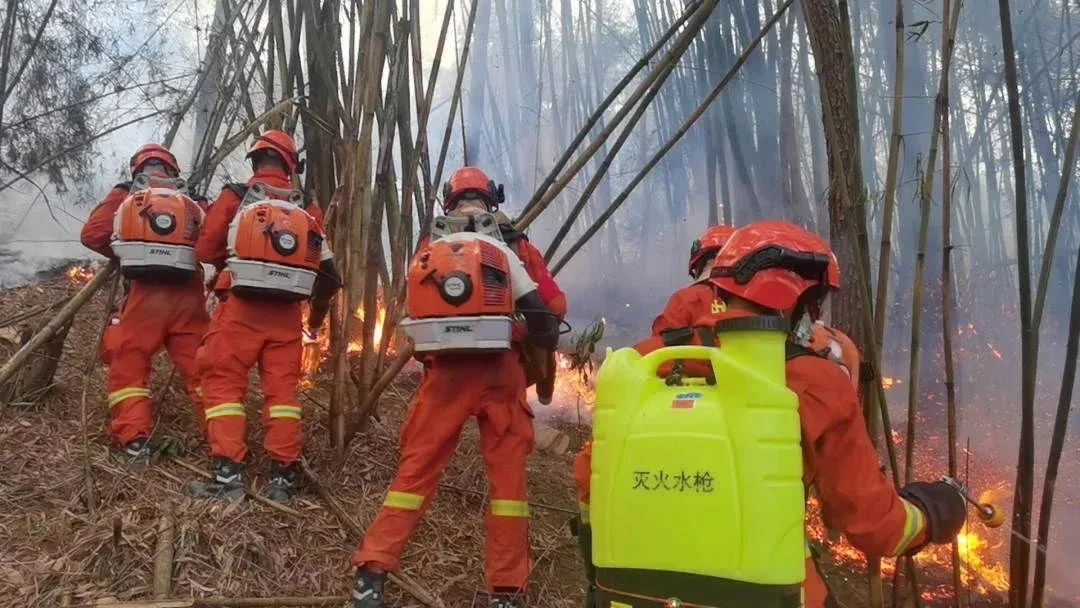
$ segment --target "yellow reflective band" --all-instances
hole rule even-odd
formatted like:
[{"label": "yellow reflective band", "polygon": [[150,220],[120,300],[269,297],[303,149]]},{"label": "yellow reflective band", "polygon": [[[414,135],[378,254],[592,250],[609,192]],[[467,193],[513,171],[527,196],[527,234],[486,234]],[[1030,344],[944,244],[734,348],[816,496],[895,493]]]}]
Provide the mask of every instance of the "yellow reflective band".
[{"label": "yellow reflective band", "polygon": [[529,517],[529,512],[528,503],[523,501],[495,499],[491,501],[491,512],[492,516],[525,518]]},{"label": "yellow reflective band", "polygon": [[301,420],[301,414],[302,410],[300,407],[291,405],[275,405],[269,407],[269,418],[288,418],[297,420]]},{"label": "yellow reflective band", "polygon": [[579,502],[578,504],[580,516],[582,523],[586,524],[590,524],[590,512],[589,503]]},{"label": "yellow reflective band", "polygon": [[394,491],[389,491],[384,499],[383,506],[407,510],[417,511],[423,506],[425,499],[423,495]]},{"label": "yellow reflective band", "polygon": [[610,603],[609,608],[634,608],[629,604],[613,600],[611,600]]},{"label": "yellow reflective band", "polygon": [[205,418],[208,420],[221,417],[235,416],[240,417],[246,417],[246,411],[242,403],[224,403],[205,409]]},{"label": "yellow reflective band", "polygon": [[108,395],[108,406],[111,408],[127,399],[137,397],[150,397],[150,393],[149,389],[140,387],[128,387],[113,392]]},{"label": "yellow reflective band", "polygon": [[919,508],[901,497],[901,501],[905,509],[906,516],[903,534],[898,544],[889,555],[896,556],[903,554],[909,547],[912,542],[923,530],[925,526],[925,516]]}]

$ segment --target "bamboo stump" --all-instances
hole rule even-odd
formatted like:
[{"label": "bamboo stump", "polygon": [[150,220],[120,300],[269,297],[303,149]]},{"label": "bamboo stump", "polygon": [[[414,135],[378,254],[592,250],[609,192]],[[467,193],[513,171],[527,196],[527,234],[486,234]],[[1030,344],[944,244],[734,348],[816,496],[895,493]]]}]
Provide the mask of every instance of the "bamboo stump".
[{"label": "bamboo stump", "polygon": [[[25,362],[9,379],[0,384],[0,405],[32,405],[38,403],[47,393],[53,384],[53,380],[68,332],[72,324],[72,318],[63,323],[52,336],[30,353]],[[45,322],[34,325],[24,324],[17,330],[0,327],[0,359],[7,360],[24,345],[29,341],[32,336],[44,327]]]}]

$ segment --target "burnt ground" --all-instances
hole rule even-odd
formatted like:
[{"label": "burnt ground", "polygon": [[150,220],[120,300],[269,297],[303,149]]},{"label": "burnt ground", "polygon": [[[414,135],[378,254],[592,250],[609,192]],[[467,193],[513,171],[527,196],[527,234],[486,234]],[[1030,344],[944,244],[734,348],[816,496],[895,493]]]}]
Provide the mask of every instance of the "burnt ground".
[{"label": "burnt ground", "polygon": [[[349,556],[359,540],[312,487],[304,488],[288,514],[250,499],[232,505],[193,501],[183,495],[184,484],[198,475],[164,455],[148,470],[130,470],[113,456],[106,432],[104,368],[96,363],[96,342],[104,317],[104,296],[98,293],[80,313],[67,338],[53,388],[39,404],[0,407],[0,606],[82,605],[109,600],[133,602],[152,598],[159,523],[168,510],[175,517],[171,598],[214,597],[345,596],[352,580]],[[405,577],[450,608],[487,605],[482,593],[483,519],[486,486],[475,424],[470,424],[443,479],[443,485],[403,557]],[[371,523],[392,478],[397,458],[397,436],[409,399],[419,379],[415,370],[403,373],[379,403],[380,417],[349,445],[343,461],[328,446],[326,391],[318,386],[304,397],[305,455],[324,488],[361,528]],[[529,460],[529,487],[533,508],[531,540],[535,565],[528,605],[540,608],[568,608],[582,605],[584,580],[575,544],[566,524],[576,509],[569,459],[588,433],[579,426],[561,425],[571,439],[570,451],[560,456],[535,452]],[[208,451],[190,415],[179,377],[171,377],[168,360],[158,355],[152,387],[158,407],[157,440],[167,440],[171,453],[205,471],[209,466]],[[73,291],[63,279],[0,293],[0,323],[22,310],[61,299]],[[843,606],[866,606],[864,576],[826,557],[826,574]],[[262,452],[257,393],[249,391],[249,442],[254,451],[248,467],[248,487],[258,493],[264,489],[267,462]],[[388,585],[388,604],[400,608],[423,605],[396,585]],[[85,384],[85,438],[81,420]],[[951,605],[950,601],[931,600],[924,605]]]}]

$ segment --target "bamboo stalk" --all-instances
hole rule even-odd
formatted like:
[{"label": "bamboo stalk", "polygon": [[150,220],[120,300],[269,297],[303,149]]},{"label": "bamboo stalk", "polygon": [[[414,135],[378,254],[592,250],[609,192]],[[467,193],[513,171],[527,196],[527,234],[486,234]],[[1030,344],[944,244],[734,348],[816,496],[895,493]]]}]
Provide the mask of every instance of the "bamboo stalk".
[{"label": "bamboo stalk", "polygon": [[[457,74],[442,143],[431,190],[427,197],[425,208],[425,219],[424,226],[431,227],[428,219],[432,217],[433,213],[434,198],[438,190],[437,186],[441,181],[446,158],[452,134],[454,122],[454,115],[460,102],[463,81],[472,41],[478,6],[478,0],[472,0],[466,27],[464,44],[461,57],[459,61]],[[418,242],[424,239],[427,232],[422,232]]]},{"label": "bamboo stalk", "polygon": [[[942,120],[945,111],[946,90],[954,45],[955,33],[962,1],[958,1],[948,21],[943,24],[943,40],[938,91],[936,95],[931,140],[924,175],[920,185],[920,225],[912,297],[912,320],[909,367],[908,396],[908,415],[906,440],[905,483],[912,483],[914,474],[915,427],[918,408],[920,338],[923,288],[929,221]],[[949,188],[947,183],[942,188]]]},{"label": "bamboo stalk", "polygon": [[162,515],[159,521],[157,541],[154,564],[154,579],[153,586],[155,599],[166,599],[171,594],[172,584],[172,573],[174,554],[174,544],[175,522],[173,506],[170,500],[165,502]]},{"label": "bamboo stalk", "polygon": [[883,343],[890,270],[892,228],[895,205],[902,127],[902,120],[904,89],[904,0],[896,0],[895,23],[895,66],[889,152],[884,193],[883,213],[875,308],[875,318],[874,337],[879,353],[884,347]]},{"label": "bamboo stalk", "polygon": [[[675,67],[675,62],[666,64],[657,70],[657,77],[643,98],[631,100],[631,104],[636,103],[635,111],[626,122],[618,137],[596,170],[575,204],[552,239],[544,255],[545,261],[549,263],[568,232],[606,174],[615,157],[634,130],[640,120],[666,82]],[[692,39],[686,39],[684,50],[688,47]]]},{"label": "bamboo stalk", "polygon": [[[705,112],[734,77],[745,61],[793,2],[793,0],[785,0],[765,24],[755,38],[749,42],[725,75],[687,118],[676,132],[636,175],[624,189],[551,270],[556,275],[577,252],[599,229],[627,199],[636,187]],[[537,206],[542,211],[541,203]],[[522,218],[522,223],[528,218]]]},{"label": "bamboo stalk", "polygon": [[1064,152],[1058,189],[1049,225],[1047,237],[1042,257],[1041,266],[1033,311],[1032,330],[1037,335],[1041,326],[1052,263],[1071,176],[1076,165],[1076,152],[1077,144],[1080,139],[1080,94],[1078,94],[1075,102],[1071,128],[1069,138]]},{"label": "bamboo stalk", "polygon": [[[423,97],[418,97],[417,102],[422,105],[418,110],[417,140],[412,156],[408,161],[403,186],[402,205],[411,204],[415,197],[417,208],[417,217],[420,222],[420,235],[426,234],[430,229],[431,215],[429,206],[420,206],[420,192],[414,192],[418,169],[423,169],[426,179],[430,179],[428,172],[430,171],[428,155],[428,125],[434,92],[446,38],[455,2],[448,2],[446,7],[426,90]],[[425,201],[433,201],[435,188],[429,182],[427,190],[423,194]],[[417,81],[422,79],[422,72],[418,70],[416,74]],[[417,239],[418,244],[422,237]]]},{"label": "bamboo stalk", "polygon": [[[1047,552],[1044,548],[1048,545],[1054,492],[1068,425],[1076,374],[1078,351],[1080,351],[1080,257],[1075,270],[1068,336],[1062,380],[1044,480],[1038,527],[1038,547],[1044,549],[1036,552],[1032,599],[1032,608],[1042,608],[1044,600],[1044,591],[1046,579]],[[1075,120],[1071,138],[1075,144],[1076,128]]]},{"label": "bamboo stalk", "polygon": [[1034,477],[1034,392],[1037,360],[1036,347],[1037,336],[1032,325],[1030,254],[1025,163],[1016,63],[1009,0],[998,0],[1000,16],[1010,128],[1015,195],[1015,222],[1021,331],[1021,418],[1012,523],[1014,534],[1010,535],[1009,602],[1010,608],[1026,608],[1030,559],[1030,544],[1017,537],[1030,538]]},{"label": "bamboo stalk", "polygon": [[[956,26],[945,27],[950,36],[943,44],[943,70],[941,88],[942,171],[942,228],[943,234],[941,287],[942,309],[942,332],[947,408],[948,469],[950,477],[957,478],[957,412],[952,341],[953,324],[951,287],[952,281],[951,206],[952,194],[950,135],[949,72],[945,63],[945,49],[954,46]],[[954,607],[962,608],[964,604],[962,592],[963,586],[958,540],[954,538],[952,542],[952,570]],[[949,20],[958,19],[963,0],[956,0],[956,13]],[[950,0],[943,0],[943,15],[950,15]]]},{"label": "bamboo stalk", "polygon": [[575,161],[530,209],[527,213],[523,213],[518,221],[524,227],[529,226],[536,218],[574,178],[596,153],[635,105],[635,101],[641,98],[659,77],[667,66],[676,64],[707,21],[708,17],[716,7],[717,0],[705,0],[694,13],[686,28],[681,32],[669,51],[659,60],[656,66],[628,97],[630,102],[623,105],[618,112],[590,144],[588,148],[579,155]]},{"label": "bamboo stalk", "polygon": [[599,120],[610,105],[633,79],[675,34],[681,26],[689,20],[699,7],[701,0],[696,0],[686,5],[680,18],[672,24],[656,42],[631,68],[613,88],[592,114],[573,139],[519,214],[521,218],[527,215],[554,182],[559,173],[573,155],[573,153]]}]

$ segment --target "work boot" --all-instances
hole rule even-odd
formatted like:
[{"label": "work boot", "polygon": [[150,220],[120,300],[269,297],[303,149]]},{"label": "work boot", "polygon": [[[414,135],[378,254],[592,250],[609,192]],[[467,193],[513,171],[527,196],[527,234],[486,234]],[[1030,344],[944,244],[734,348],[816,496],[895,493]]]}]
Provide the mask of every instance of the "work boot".
[{"label": "work boot", "polygon": [[361,567],[356,570],[352,595],[354,608],[383,608],[382,595],[386,574],[373,571],[365,567]]},{"label": "work boot", "polygon": [[150,466],[153,448],[149,437],[140,437],[131,441],[124,446],[121,457],[127,464],[135,468],[145,468]]},{"label": "work boot", "polygon": [[291,501],[294,495],[296,483],[298,478],[298,472],[295,463],[288,465],[284,465],[277,461],[272,461],[270,477],[265,495],[269,499],[279,503],[285,503]]},{"label": "work boot", "polygon": [[195,481],[189,482],[186,489],[187,495],[196,498],[211,498],[231,500],[239,500],[244,496],[243,463],[237,463],[225,458],[215,458],[213,468],[213,482]]}]

